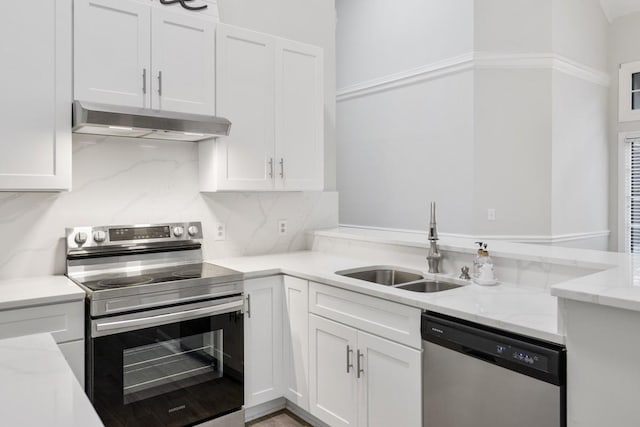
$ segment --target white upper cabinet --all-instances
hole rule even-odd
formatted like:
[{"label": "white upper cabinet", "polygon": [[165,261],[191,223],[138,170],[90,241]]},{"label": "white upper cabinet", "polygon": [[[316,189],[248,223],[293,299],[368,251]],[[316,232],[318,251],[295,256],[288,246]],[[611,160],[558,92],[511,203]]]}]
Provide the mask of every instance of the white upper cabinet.
[{"label": "white upper cabinet", "polygon": [[322,190],[323,186],[324,152],[323,103],[323,66],[322,49],[316,47],[278,38],[276,45],[276,142],[276,155],[279,177],[276,181],[276,188],[290,190]]},{"label": "white upper cabinet", "polygon": [[79,100],[118,105],[188,113],[213,115],[215,111],[215,24],[214,18],[203,13],[181,11],[172,6],[165,6],[158,2],[142,2],[134,0],[75,0],[74,21],[74,97]]},{"label": "white upper cabinet", "polygon": [[323,190],[324,127],[323,62],[321,48],[223,24],[217,26],[216,49],[216,113],[232,121],[230,136],[213,141],[200,142],[200,183],[202,191],[254,191]]},{"label": "white upper cabinet", "polygon": [[216,40],[217,115],[230,119],[232,123],[230,136],[213,141],[200,142],[200,182],[202,191],[233,190],[270,190],[273,184],[274,130],[274,41],[272,37],[243,29],[224,25],[218,25]]},{"label": "white upper cabinet", "polygon": [[131,0],[74,0],[74,98],[80,100],[134,107],[150,108],[150,95],[149,78],[151,71],[151,7]]},{"label": "white upper cabinet", "polygon": [[5,1],[0,3],[0,35],[3,41],[0,45],[0,54],[2,58],[2,78],[0,82],[0,114],[2,118],[2,137],[0,141],[0,191],[25,190],[44,191],[69,189],[71,185],[71,72],[72,51],[71,24],[72,9],[71,0],[37,0],[33,1]]},{"label": "white upper cabinet", "polygon": [[215,23],[199,16],[173,12],[167,9],[155,8],[152,13],[152,70],[152,75],[155,80],[152,85],[155,89],[152,95],[152,108],[162,110],[211,115],[215,114]]}]

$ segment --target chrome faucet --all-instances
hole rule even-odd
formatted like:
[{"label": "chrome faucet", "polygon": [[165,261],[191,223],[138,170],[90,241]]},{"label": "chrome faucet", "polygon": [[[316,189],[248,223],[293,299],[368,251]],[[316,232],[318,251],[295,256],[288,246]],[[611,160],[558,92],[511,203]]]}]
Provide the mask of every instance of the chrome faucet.
[{"label": "chrome faucet", "polygon": [[427,256],[427,260],[429,269],[429,273],[440,273],[440,263],[442,256],[438,247],[437,243],[438,237],[436,221],[436,203],[431,201],[430,208],[430,218],[428,235],[428,239],[430,243],[429,251]]}]

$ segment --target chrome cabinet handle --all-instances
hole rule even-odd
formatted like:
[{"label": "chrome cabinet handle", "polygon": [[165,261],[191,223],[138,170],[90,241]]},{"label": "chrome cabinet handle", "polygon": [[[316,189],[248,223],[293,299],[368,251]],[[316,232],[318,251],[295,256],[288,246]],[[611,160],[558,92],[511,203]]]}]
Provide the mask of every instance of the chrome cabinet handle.
[{"label": "chrome cabinet handle", "polygon": [[248,318],[251,318],[251,305],[250,294],[247,294],[246,301],[247,299],[247,309],[246,311]]},{"label": "chrome cabinet handle", "polygon": [[162,71],[159,71],[158,74],[158,95],[161,96],[162,96]]},{"label": "chrome cabinet handle", "polygon": [[143,84],[142,88],[143,94],[146,94],[147,92],[147,70],[145,67],[143,70],[142,76]]},{"label": "chrome cabinet handle", "polygon": [[270,172],[269,173],[269,177],[272,178],[274,177],[274,163],[273,158],[270,158],[268,164],[269,164],[269,168]]},{"label": "chrome cabinet handle", "polygon": [[364,369],[361,366],[361,357],[364,357],[364,353],[363,353],[359,350],[357,350],[357,378],[360,378],[361,376],[361,372],[362,374],[364,373]]},{"label": "chrome cabinet handle", "polygon": [[351,362],[351,357],[349,357],[353,354],[353,350],[349,347],[351,346],[347,345],[346,350],[346,372],[348,373],[350,372],[350,368],[353,368],[353,364]]},{"label": "chrome cabinet handle", "polygon": [[284,160],[285,159],[281,158],[279,163],[280,165],[280,177],[283,178],[284,178]]}]

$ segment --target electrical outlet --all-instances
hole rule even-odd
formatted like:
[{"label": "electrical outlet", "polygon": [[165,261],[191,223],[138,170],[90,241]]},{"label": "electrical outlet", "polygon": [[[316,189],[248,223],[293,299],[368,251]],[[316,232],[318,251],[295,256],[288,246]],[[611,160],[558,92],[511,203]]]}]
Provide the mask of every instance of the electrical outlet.
[{"label": "electrical outlet", "polygon": [[288,230],[287,222],[288,221],[283,219],[278,221],[278,234],[281,235],[286,235]]},{"label": "electrical outlet", "polygon": [[489,208],[487,212],[487,217],[488,221],[495,221],[496,219],[496,210],[493,208]]},{"label": "electrical outlet", "polygon": [[226,238],[226,225],[223,223],[217,223],[216,225],[216,229],[214,239],[216,241],[224,241]]}]

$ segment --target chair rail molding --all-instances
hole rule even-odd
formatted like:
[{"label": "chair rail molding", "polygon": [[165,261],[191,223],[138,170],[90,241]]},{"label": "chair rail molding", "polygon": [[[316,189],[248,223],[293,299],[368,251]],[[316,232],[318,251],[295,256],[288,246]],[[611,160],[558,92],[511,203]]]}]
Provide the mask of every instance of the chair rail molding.
[{"label": "chair rail molding", "polygon": [[336,101],[341,102],[355,98],[416,84],[426,81],[450,76],[458,73],[475,69],[543,69],[554,70],[597,85],[608,87],[611,83],[611,79],[608,73],[593,68],[564,56],[553,53],[504,53],[482,52],[470,52],[456,56],[392,74],[348,86],[337,90]]}]

